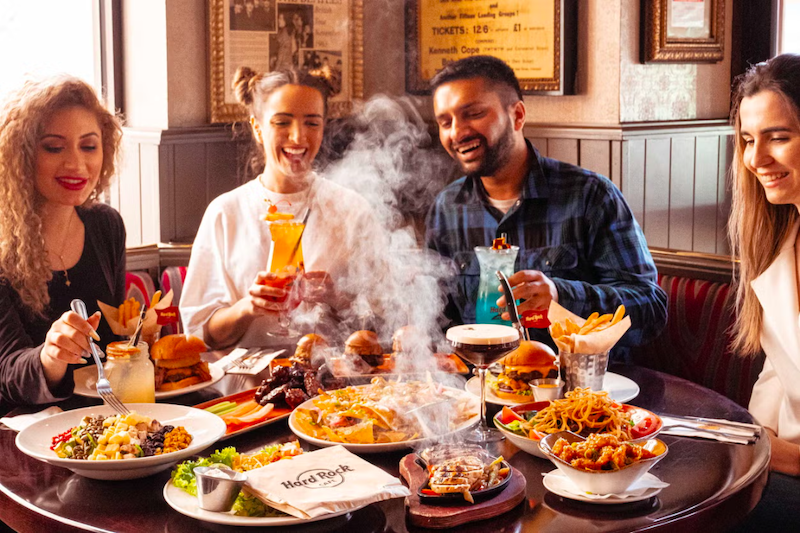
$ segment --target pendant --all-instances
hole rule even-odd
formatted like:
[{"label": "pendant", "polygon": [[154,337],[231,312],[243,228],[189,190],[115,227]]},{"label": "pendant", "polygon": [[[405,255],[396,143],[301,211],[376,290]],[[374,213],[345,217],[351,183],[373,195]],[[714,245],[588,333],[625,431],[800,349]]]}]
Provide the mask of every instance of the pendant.
[{"label": "pendant", "polygon": [[68,288],[71,284],[71,282],[67,279],[65,283],[67,287],[68,285]]}]

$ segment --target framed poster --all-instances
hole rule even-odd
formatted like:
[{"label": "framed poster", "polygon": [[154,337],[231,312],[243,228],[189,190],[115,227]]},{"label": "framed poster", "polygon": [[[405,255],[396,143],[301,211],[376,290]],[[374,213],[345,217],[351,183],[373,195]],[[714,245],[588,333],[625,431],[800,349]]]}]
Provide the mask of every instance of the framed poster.
[{"label": "framed poster", "polygon": [[406,44],[406,76],[408,92],[422,94],[428,92],[430,79],[448,63],[473,55],[490,55],[502,59],[513,68],[525,94],[572,94],[574,90],[575,62],[575,40],[577,17],[577,0],[406,0],[406,25],[408,38]]},{"label": "framed poster", "polygon": [[210,48],[210,122],[225,123],[247,119],[245,108],[237,103],[231,86],[234,73],[239,66],[247,66],[258,72],[266,72],[287,67],[331,69],[334,93],[328,101],[329,117],[341,117],[350,113],[353,100],[363,98],[363,0],[209,0]]},{"label": "framed poster", "polygon": [[724,54],[725,0],[645,0],[644,21],[642,30],[643,62],[667,62],[678,63],[717,62],[723,60]]}]

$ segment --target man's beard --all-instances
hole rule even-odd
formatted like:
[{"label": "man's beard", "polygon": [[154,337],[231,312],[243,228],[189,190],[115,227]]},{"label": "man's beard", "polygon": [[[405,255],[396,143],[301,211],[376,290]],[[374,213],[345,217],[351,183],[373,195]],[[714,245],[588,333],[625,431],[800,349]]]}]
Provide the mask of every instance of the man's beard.
[{"label": "man's beard", "polygon": [[511,158],[514,132],[512,127],[509,125],[494,145],[490,146],[485,137],[481,136],[481,141],[486,148],[483,158],[478,168],[471,171],[467,170],[462,164],[462,169],[468,177],[474,178],[487,177],[493,176],[496,172],[507,164]]}]

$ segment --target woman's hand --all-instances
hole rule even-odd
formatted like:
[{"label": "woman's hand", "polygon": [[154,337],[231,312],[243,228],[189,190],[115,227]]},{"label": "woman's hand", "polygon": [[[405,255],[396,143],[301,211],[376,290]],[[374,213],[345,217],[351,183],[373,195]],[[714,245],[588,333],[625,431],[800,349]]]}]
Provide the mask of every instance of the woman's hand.
[{"label": "woman's hand", "polygon": [[262,315],[270,313],[279,313],[285,311],[289,308],[289,298],[291,286],[295,281],[294,277],[283,277],[276,274],[262,271],[258,273],[255,280],[248,290],[248,296],[243,299],[246,311],[253,315]]},{"label": "woman's hand", "polygon": [[771,430],[767,430],[770,438],[771,451],[770,470],[776,471],[787,475],[800,476],[800,446],[780,438]]},{"label": "woman's hand", "polygon": [[[515,273],[507,278],[515,299],[523,301],[517,306],[520,316],[524,311],[533,310],[548,309],[551,301],[558,301],[558,291],[553,281],[538,270],[524,270]],[[497,306],[501,308],[506,307],[506,300],[504,295],[497,300]],[[504,320],[510,320],[510,314],[506,311],[500,316]],[[502,291],[502,286],[498,288]]]},{"label": "woman's hand", "polygon": [[40,357],[44,370],[48,385],[52,388],[58,385],[65,375],[68,364],[77,364],[84,363],[83,355],[89,351],[88,335],[97,338],[96,330],[100,320],[100,313],[96,312],[86,320],[82,319],[79,315],[71,311],[67,311],[57,320],[53,323],[46,335],[44,344],[40,353]]}]

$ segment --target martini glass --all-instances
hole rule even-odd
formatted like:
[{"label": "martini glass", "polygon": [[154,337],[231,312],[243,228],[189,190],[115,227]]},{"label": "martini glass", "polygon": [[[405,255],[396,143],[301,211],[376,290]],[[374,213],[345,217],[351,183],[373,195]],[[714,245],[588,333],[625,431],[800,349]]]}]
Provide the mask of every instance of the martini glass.
[{"label": "martini glass", "polygon": [[453,347],[455,353],[465,360],[475,365],[478,370],[480,381],[481,418],[478,427],[467,435],[467,441],[479,444],[495,442],[503,439],[502,433],[498,429],[489,428],[486,419],[486,405],[485,390],[486,372],[489,366],[511,352],[519,346],[520,338],[519,333],[514,327],[492,324],[472,324],[452,327],[447,330],[446,337]]}]

